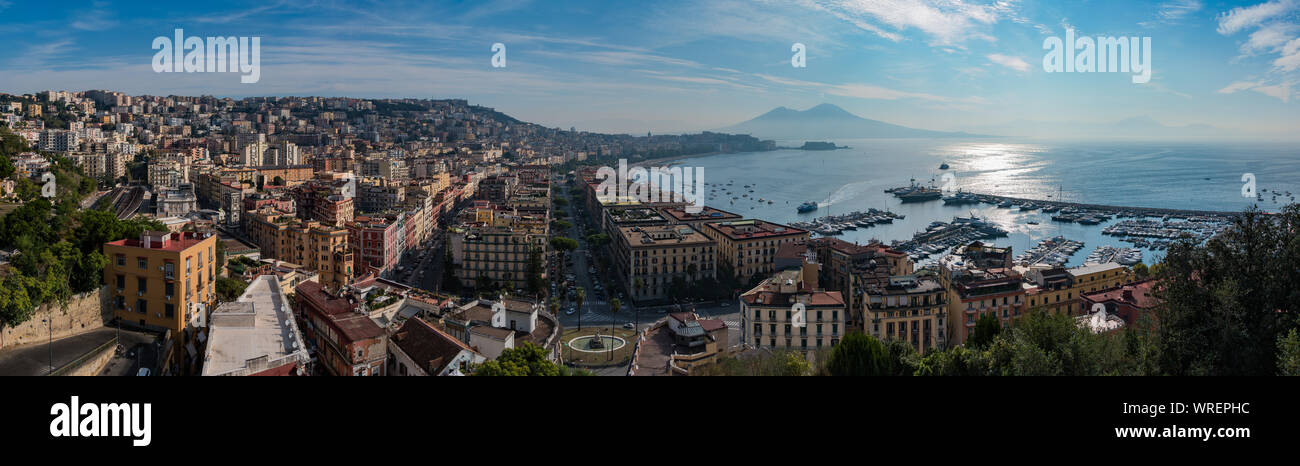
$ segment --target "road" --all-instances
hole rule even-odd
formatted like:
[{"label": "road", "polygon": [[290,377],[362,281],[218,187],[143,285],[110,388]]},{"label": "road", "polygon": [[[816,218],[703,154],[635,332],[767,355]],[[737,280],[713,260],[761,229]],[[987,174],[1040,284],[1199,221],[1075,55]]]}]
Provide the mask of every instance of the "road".
[{"label": "road", "polygon": [[[56,369],[73,361],[114,338],[118,331],[111,327],[104,327],[92,331],[48,342],[33,343],[11,348],[7,348],[0,352],[0,375],[9,376],[42,376],[49,373],[51,352],[53,357],[53,365]],[[157,336],[148,333],[123,330],[121,334],[121,343],[128,349],[150,345]],[[139,366],[132,362],[127,362],[116,366],[129,368],[129,372],[132,376]],[[146,366],[153,366],[151,361],[157,359],[149,354],[145,354]],[[122,357],[118,356],[109,362],[110,366]]]}]

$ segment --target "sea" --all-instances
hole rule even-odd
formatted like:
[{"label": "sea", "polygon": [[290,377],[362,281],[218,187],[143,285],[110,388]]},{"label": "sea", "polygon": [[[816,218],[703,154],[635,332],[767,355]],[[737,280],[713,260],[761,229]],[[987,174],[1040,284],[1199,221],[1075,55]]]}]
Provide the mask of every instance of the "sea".
[{"label": "sea", "polygon": [[[730,197],[720,191],[706,204],[747,217],[785,223],[874,208],[906,215],[893,223],[845,231],[839,238],[852,242],[907,240],[936,221],[950,222],[954,217],[975,215],[997,223],[1011,235],[990,241],[998,246],[1012,246],[1015,256],[1046,239],[1059,236],[1086,243],[1065,265],[1078,267],[1097,246],[1133,247],[1101,232],[1120,218],[1091,226],[1050,221],[1050,215],[1039,211],[1026,212],[989,205],[945,206],[941,200],[904,204],[884,190],[914,183],[983,194],[1120,206],[1241,212],[1252,205],[1274,213],[1300,195],[1300,145],[1284,143],[1018,142],[1000,140],[848,139],[831,141],[850,148],[817,152],[794,149],[713,155],[679,160],[670,165],[702,168],[705,183],[733,183]],[[1251,178],[1264,199],[1243,197],[1243,187]],[[1163,258],[1164,251],[1144,249],[1143,261],[1151,265]],[[818,211],[800,214],[795,207],[807,201],[818,202]],[[804,141],[778,141],[778,146],[797,147]],[[755,190],[751,193],[741,187],[747,183]],[[733,201],[731,196],[750,195]]]}]

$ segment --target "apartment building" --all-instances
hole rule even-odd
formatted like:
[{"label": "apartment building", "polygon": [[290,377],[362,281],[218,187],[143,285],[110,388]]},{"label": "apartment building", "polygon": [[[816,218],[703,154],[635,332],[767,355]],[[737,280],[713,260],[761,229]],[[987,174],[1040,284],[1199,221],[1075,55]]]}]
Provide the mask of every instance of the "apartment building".
[{"label": "apartment building", "polygon": [[507,286],[511,289],[526,289],[527,283],[528,261],[534,252],[538,253],[542,272],[545,278],[547,237],[545,228],[529,228],[522,225],[494,225],[489,224],[470,227],[459,232],[453,232],[450,246],[459,250],[453,252],[453,256],[460,258],[461,262],[456,270],[456,276],[465,286],[474,286],[483,278],[494,284]]},{"label": "apartment building", "polygon": [[987,314],[996,317],[1005,328],[1025,314],[1028,307],[1028,286],[1019,272],[1010,268],[1000,267],[1010,262],[1010,248],[994,248],[975,242],[940,260],[938,265],[940,280],[947,293],[948,343],[949,347],[963,344],[969,337],[979,319]]},{"label": "apartment building", "polygon": [[[194,341],[194,326],[215,305],[216,255],[216,237],[194,232],[166,232],[144,231],[138,239],[126,239],[105,243],[102,250],[110,262],[104,269],[104,280],[109,285],[111,306],[115,317],[145,328],[171,330],[178,354]],[[191,351],[186,354],[185,360],[192,362],[201,354]]]},{"label": "apartment building", "polygon": [[262,258],[283,260],[302,266],[318,274],[318,279],[327,290],[338,291],[352,283],[355,277],[355,258],[349,242],[348,230],[309,220],[302,220],[286,214],[266,210],[249,213],[249,238],[259,246]]},{"label": "apartment building", "polygon": [[294,309],[305,339],[313,344],[319,359],[319,364],[328,374],[336,376],[385,376],[388,340],[387,333],[366,314],[359,311],[362,300],[351,295],[349,291],[330,293],[317,282],[304,282],[295,289]]},{"label": "apartment building", "polygon": [[378,217],[357,217],[352,221],[345,224],[348,234],[349,245],[354,256],[355,271],[359,274],[373,273],[380,276],[396,267],[401,255],[405,251],[406,227],[406,215],[402,213],[390,218]]},{"label": "apartment building", "polygon": [[947,328],[947,294],[937,277],[929,274],[915,275],[893,275],[885,266],[878,266],[876,271],[859,273],[861,287],[866,298],[864,313],[866,320],[865,330],[871,335],[882,340],[897,340],[905,342],[921,353],[946,347]]},{"label": "apartment building", "polygon": [[810,235],[808,231],[761,220],[741,220],[704,223],[701,233],[717,242],[718,259],[719,265],[727,265],[735,276],[743,282],[750,280],[756,276],[766,276],[775,272],[774,261],[778,249],[784,244],[808,240]]},{"label": "apartment building", "polygon": [[[841,293],[837,291],[826,291],[815,288],[820,265],[809,261],[802,268],[782,270],[740,296],[741,342],[758,347],[810,351],[835,346],[847,331],[846,308]],[[803,310],[803,321],[796,319],[799,308]]]},{"label": "apartment building", "polygon": [[615,272],[629,295],[636,301],[669,299],[674,286],[683,287],[696,281],[716,278],[717,269],[717,243],[689,226],[685,225],[620,226],[612,239]]}]

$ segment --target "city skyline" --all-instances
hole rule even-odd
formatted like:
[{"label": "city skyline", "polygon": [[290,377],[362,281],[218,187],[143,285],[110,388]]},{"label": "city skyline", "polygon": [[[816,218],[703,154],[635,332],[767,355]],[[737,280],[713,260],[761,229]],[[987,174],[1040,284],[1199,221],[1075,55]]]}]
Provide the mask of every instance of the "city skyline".
[{"label": "city skyline", "polygon": [[[1106,123],[1147,116],[1167,125],[1207,124],[1261,138],[1284,138],[1300,121],[1291,84],[1300,65],[1300,3],[1293,0],[1210,2],[1192,0],[1130,5],[1116,1],[1063,6],[1041,2],[670,2],[634,7],[586,2],[561,5],[524,1],[349,6],[316,2],[237,3],[221,8],[186,6],[164,13],[135,2],[85,2],[55,6],[0,1],[0,36],[15,46],[0,52],[0,91],[18,94],[52,90],[110,89],[135,95],[338,96],[365,98],[464,98],[546,126],[615,133],[694,132],[733,125],[780,106],[803,109],[828,101],[863,117],[924,129],[977,132],[1026,121]],[[227,73],[156,73],[150,68],[152,40],[179,28],[194,36],[261,36],[261,80],[250,85]],[[1151,37],[1154,71],[1150,83],[1133,84],[1126,73],[1046,73],[1042,66],[1044,39],[1065,36],[1068,28],[1083,36]],[[805,44],[807,68],[790,67],[793,43]],[[492,68],[494,43],[507,45],[506,67]]]}]

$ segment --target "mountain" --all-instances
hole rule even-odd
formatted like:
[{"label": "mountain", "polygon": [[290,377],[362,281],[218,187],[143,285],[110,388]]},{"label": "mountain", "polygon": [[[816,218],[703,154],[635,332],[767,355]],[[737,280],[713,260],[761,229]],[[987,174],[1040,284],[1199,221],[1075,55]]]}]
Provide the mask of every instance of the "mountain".
[{"label": "mountain", "polygon": [[755,118],[729,127],[717,129],[718,133],[747,134],[763,139],[805,140],[816,139],[891,138],[932,138],[987,137],[963,132],[943,132],[911,128],[860,117],[832,104],[823,104],[801,111],[779,107]]}]

